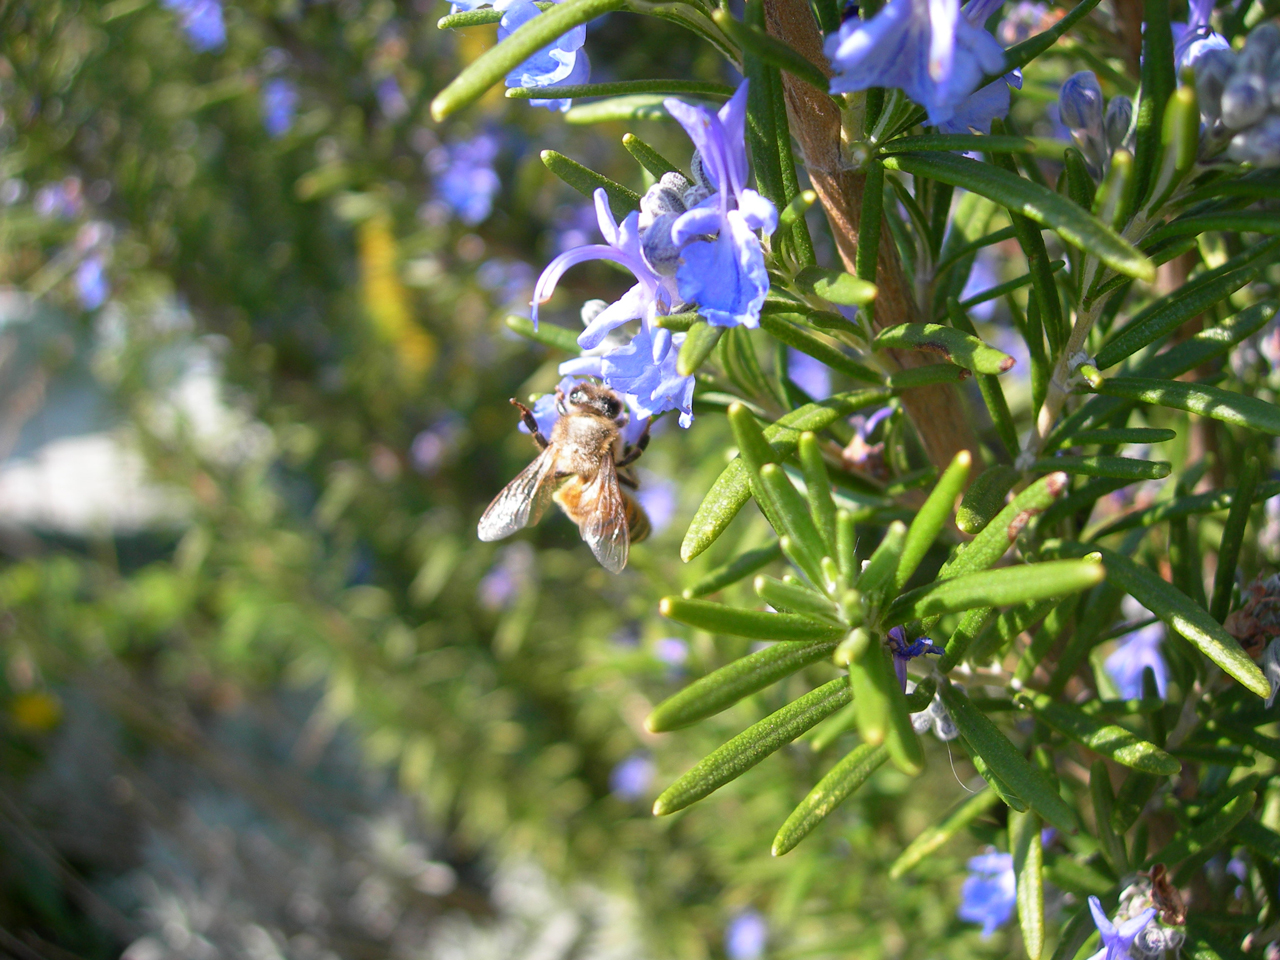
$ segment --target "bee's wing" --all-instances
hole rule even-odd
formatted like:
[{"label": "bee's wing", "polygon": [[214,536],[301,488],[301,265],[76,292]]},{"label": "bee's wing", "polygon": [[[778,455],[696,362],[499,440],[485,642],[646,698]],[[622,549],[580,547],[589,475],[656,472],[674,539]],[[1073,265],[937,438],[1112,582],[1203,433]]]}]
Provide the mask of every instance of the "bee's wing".
[{"label": "bee's wing", "polygon": [[626,566],[629,548],[629,534],[624,495],[620,487],[613,458],[605,455],[595,478],[583,488],[580,504],[584,514],[579,528],[581,535],[603,567],[613,573],[619,573]]},{"label": "bee's wing", "polygon": [[478,526],[478,538],[483,541],[494,541],[502,539],[540,519],[551,500],[554,489],[555,459],[549,448],[532,462],[496,496],[480,519]]}]

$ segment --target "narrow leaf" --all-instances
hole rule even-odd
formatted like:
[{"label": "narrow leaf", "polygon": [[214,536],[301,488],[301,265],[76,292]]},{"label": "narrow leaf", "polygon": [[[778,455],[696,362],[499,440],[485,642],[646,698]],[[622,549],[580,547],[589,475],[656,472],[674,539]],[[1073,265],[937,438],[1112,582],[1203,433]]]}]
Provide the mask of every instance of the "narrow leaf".
[{"label": "narrow leaf", "polygon": [[778,532],[789,537],[802,556],[802,568],[816,586],[823,582],[820,563],[826,552],[825,545],[814,524],[805,499],[797,492],[780,465],[769,463],[760,467],[760,480],[764,493],[772,503],[776,515],[785,527]]},{"label": "narrow leaf", "polygon": [[1147,281],[1154,279],[1155,269],[1150,260],[1110,228],[1064,197],[1018,176],[981,162],[955,155],[917,153],[884,157],[884,166],[918,176],[927,177],[983,195],[1053,230],[1069,243],[1094,256],[1120,273]]},{"label": "narrow leaf", "polygon": [[[1086,530],[1082,538],[1092,541],[1117,532],[1138,527],[1149,527],[1165,521],[1226,510],[1234,505],[1238,495],[1235,487],[1221,490],[1181,497],[1128,513],[1114,520],[1105,522],[1095,530]],[[1280,481],[1269,481],[1258,487],[1251,501],[1256,504],[1280,493]]]},{"label": "narrow leaf", "polygon": [[890,626],[929,616],[963,611],[980,607],[991,607],[1064,596],[1096,585],[1104,579],[1106,571],[1099,562],[1083,561],[1053,561],[987,570],[925,585],[900,596],[885,611],[881,622]]},{"label": "narrow leaf", "polygon": [[800,698],[751,727],[716,750],[681,777],[658,797],[652,812],[659,816],[673,813],[703,798],[739,776],[851,701],[849,686],[843,678],[838,678]]},{"label": "narrow leaf", "polygon": [[1252,503],[1256,493],[1265,456],[1252,455],[1246,447],[1239,485],[1224,527],[1219,549],[1210,613],[1213,618],[1220,623],[1224,621],[1229,610],[1232,591],[1235,584],[1237,565]]},{"label": "narrow leaf", "polygon": [[998,797],[991,789],[983,789],[965,799],[955,807],[938,823],[923,830],[903,851],[890,867],[889,878],[896,881],[942,847],[952,838],[984,814],[999,801]]},{"label": "narrow leaf", "polygon": [[989,468],[977,477],[966,493],[956,513],[957,524],[961,531],[970,534],[978,534],[1005,505],[1006,496],[1020,476],[1020,472],[1009,465],[998,464]]},{"label": "narrow leaf", "polygon": [[766,63],[785,71],[810,84],[825,95],[829,85],[828,77],[811,61],[788,45],[753,25],[745,24],[735,19],[725,9],[718,9],[711,14],[714,22],[747,51]]},{"label": "narrow leaf", "polygon": [[553,150],[544,150],[540,155],[544,165],[563,181],[583,195],[589,198],[593,197],[596,189],[603,188],[608,196],[611,210],[620,221],[632,210],[638,209],[640,198],[637,193],[614,181]]},{"label": "narrow leaf", "polygon": [[1243,685],[1261,697],[1268,696],[1270,688],[1260,669],[1244,651],[1237,640],[1229,634],[1201,607],[1149,569],[1139,565],[1127,557],[1108,548],[1069,542],[1046,543],[1046,551],[1051,550],[1070,556],[1095,551],[1101,552],[1108,572],[1108,581],[1131,595]]},{"label": "narrow leaf", "polygon": [[856,790],[884,763],[888,756],[887,747],[862,744],[852,750],[819,782],[793,811],[779,830],[772,844],[772,856],[781,856],[790,851],[852,793]]},{"label": "narrow leaf", "polygon": [[1005,153],[1032,152],[1035,148],[1032,141],[1022,137],[997,135],[947,134],[927,134],[898,138],[887,142],[880,147],[881,156],[914,151],[1000,152]]},{"label": "narrow leaf", "polygon": [[1179,830],[1160,850],[1147,858],[1143,865],[1147,869],[1156,862],[1172,865],[1203,852],[1216,849],[1222,842],[1252,810],[1256,801],[1256,792],[1248,791],[1232,798],[1206,819],[1201,822]]},{"label": "narrow leaf", "polygon": [[628,133],[623,136],[622,141],[624,147],[641,166],[657,179],[669,172],[679,172],[679,168],[642,139],[632,133]]},{"label": "narrow leaf", "polygon": [[907,323],[887,327],[878,334],[872,344],[873,349],[918,349],[938,354],[947,360],[979,373],[998,374],[1009,370],[1015,362],[1013,357],[956,328],[935,324]]},{"label": "narrow leaf", "polygon": [[1056,472],[1040,478],[1014,497],[1012,501],[968,544],[956,552],[940,571],[939,579],[948,578],[988,568],[1003,556],[1027,524],[1051,504],[1069,486],[1066,473]]},{"label": "narrow leaf", "polygon": [[775,542],[766,546],[745,552],[726,564],[709,573],[682,592],[684,599],[698,598],[718,591],[749,576],[768,564],[780,558],[782,554],[780,546]]},{"label": "narrow leaf", "polygon": [[1105,381],[1098,392],[1105,396],[1118,397],[1183,410],[1233,425],[1261,431],[1274,436],[1280,436],[1280,407],[1262,400],[1204,384],[1137,378],[1114,378]]},{"label": "narrow leaf", "polygon": [[830,642],[781,642],[739,659],[706,675],[664,701],[653,710],[645,721],[645,728],[654,733],[668,732],[688,726],[724,710],[746,697],[775,683],[807,666],[829,658],[837,643]]},{"label": "narrow leaf", "polygon": [[1035,460],[1030,469],[1035,472],[1058,470],[1069,474],[1122,479],[1132,481],[1162,479],[1170,475],[1171,463],[1115,456],[1065,455]]},{"label": "narrow leaf", "polygon": [[827,366],[854,379],[870,383],[881,383],[883,378],[875,372],[781,315],[769,313],[760,317],[761,327],[773,338],[800,352],[819,360]]},{"label": "narrow leaf", "polygon": [[891,586],[903,552],[907,528],[901,521],[893,521],[887,529],[884,536],[857,579],[856,586],[866,596],[873,605],[878,605],[884,592]]},{"label": "narrow leaf", "polygon": [[519,335],[551,347],[576,355],[582,351],[577,342],[577,334],[565,328],[543,321],[536,329],[529,318],[509,314],[505,321],[508,328]]},{"label": "narrow leaf", "polygon": [[624,9],[626,0],[565,0],[533,18],[500,43],[488,50],[463,70],[431,103],[431,113],[434,120],[440,122],[479,99],[490,88],[501,81],[515,67],[574,28],[608,12]]},{"label": "narrow leaf", "polygon": [[1027,801],[1043,819],[1064,832],[1073,833],[1079,826],[1074,812],[1062,799],[1053,783],[1045,773],[1030,763],[995,725],[971,703],[968,697],[954,685],[945,681],[940,684],[939,692],[949,712],[967,741],[987,763],[993,772],[1019,796]]},{"label": "narrow leaf", "polygon": [[839,626],[817,621],[810,617],[741,609],[703,600],[666,597],[659,602],[659,612],[665,617],[708,632],[734,635],[762,640],[830,640],[845,632]]},{"label": "narrow leaf", "polygon": [[816,267],[807,267],[798,274],[795,279],[796,286],[804,293],[817,296],[836,304],[848,306],[864,306],[874,300],[877,290],[875,285],[843,271]]},{"label": "narrow leaf", "polygon": [[688,334],[677,355],[677,373],[681,376],[690,376],[697,371],[714,350],[726,328],[710,325],[704,321],[693,324],[688,330]]},{"label": "narrow leaf", "polygon": [[1036,717],[1058,732],[1082,744],[1091,750],[1120,764],[1145,773],[1163,776],[1173,776],[1181,770],[1181,764],[1168,753],[1124,728],[1090,715],[1071,705],[1042,694],[1024,697],[1022,702],[1031,707]]},{"label": "narrow leaf", "polygon": [[1097,759],[1090,768],[1089,783],[1098,838],[1114,872],[1119,876],[1123,876],[1129,872],[1129,862],[1123,839],[1117,835],[1112,826],[1114,800],[1109,773],[1105,760]]},{"label": "narrow leaf", "polygon": [[825,555],[834,559],[839,555],[836,546],[836,508],[831,493],[831,483],[816,435],[810,431],[801,435],[798,447],[799,458],[801,463],[811,517],[825,548]]},{"label": "narrow leaf", "polygon": [[972,458],[969,451],[963,450],[957,453],[925,502],[920,508],[908,529],[894,580],[894,588],[900,591],[915,571],[942,529],[967,481]]},{"label": "narrow leaf", "polygon": [[1137,444],[1151,444],[1173,440],[1177,435],[1175,430],[1164,428],[1149,428],[1132,427],[1128,428],[1107,428],[1081,431],[1070,436],[1071,445],[1107,445],[1132,443]]},{"label": "narrow leaf", "polygon": [[1044,947],[1045,931],[1045,908],[1043,874],[1043,851],[1040,819],[1034,812],[1009,814],[1009,839],[1013,860],[1017,909],[1024,947],[1029,960],[1039,960]]},{"label": "narrow leaf", "polygon": [[771,606],[780,611],[798,614],[839,623],[839,611],[835,604],[824,595],[798,582],[791,583],[763,575],[758,575],[752,583],[757,596]]}]

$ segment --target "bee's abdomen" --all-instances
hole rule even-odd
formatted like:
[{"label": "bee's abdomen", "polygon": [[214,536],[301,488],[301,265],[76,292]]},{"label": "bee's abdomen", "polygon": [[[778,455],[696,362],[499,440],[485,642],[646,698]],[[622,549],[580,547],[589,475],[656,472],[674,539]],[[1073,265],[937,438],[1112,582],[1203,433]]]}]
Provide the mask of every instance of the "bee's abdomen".
[{"label": "bee's abdomen", "polygon": [[623,495],[630,542],[637,543],[647,538],[651,531],[651,526],[648,518],[643,509],[635,498],[623,491]]}]

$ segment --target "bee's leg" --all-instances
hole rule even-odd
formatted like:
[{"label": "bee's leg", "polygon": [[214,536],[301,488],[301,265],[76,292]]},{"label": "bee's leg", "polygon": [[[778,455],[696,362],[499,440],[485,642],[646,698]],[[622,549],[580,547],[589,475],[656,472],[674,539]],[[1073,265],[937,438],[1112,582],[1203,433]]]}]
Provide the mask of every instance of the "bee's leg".
[{"label": "bee's leg", "polygon": [[514,398],[509,401],[520,411],[522,421],[529,430],[533,439],[539,450],[545,450],[550,443],[541,432],[536,419],[529,408]]},{"label": "bee's leg", "polygon": [[644,430],[634,445],[629,445],[624,449],[622,458],[616,462],[616,466],[620,468],[625,467],[638,460],[648,446],[650,435],[650,428],[652,420],[645,424]]}]

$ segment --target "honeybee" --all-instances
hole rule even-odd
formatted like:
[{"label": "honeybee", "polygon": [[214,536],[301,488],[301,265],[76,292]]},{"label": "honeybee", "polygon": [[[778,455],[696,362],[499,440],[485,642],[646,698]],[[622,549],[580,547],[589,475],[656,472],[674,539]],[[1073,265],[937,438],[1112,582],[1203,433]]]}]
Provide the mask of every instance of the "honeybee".
[{"label": "honeybee", "polygon": [[580,534],[604,568],[616,574],[626,566],[630,543],[642,541],[650,532],[650,522],[639,504],[621,485],[637,488],[635,476],[626,468],[640,457],[649,442],[648,425],[634,445],[624,444],[620,433],[627,422],[626,407],[618,394],[603,386],[584,381],[573,386],[567,396],[558,388],[555,401],[560,416],[551,431],[549,440],[541,433],[531,410],[513,398],[510,402],[517,407],[541,454],[496,496],[479,521],[478,534],[481,541],[497,541],[539,520],[552,499],[579,528]]}]

